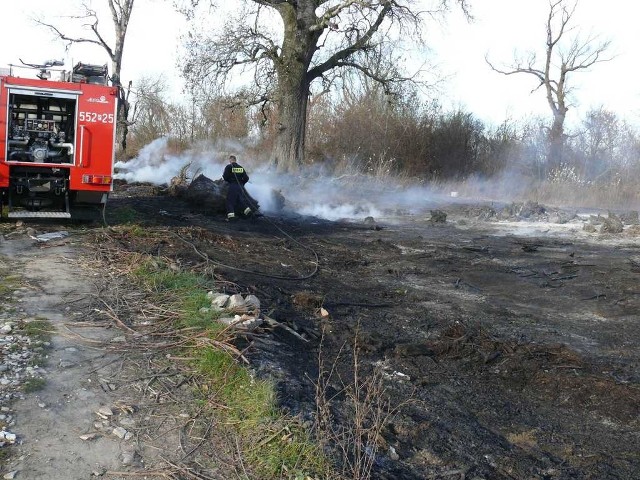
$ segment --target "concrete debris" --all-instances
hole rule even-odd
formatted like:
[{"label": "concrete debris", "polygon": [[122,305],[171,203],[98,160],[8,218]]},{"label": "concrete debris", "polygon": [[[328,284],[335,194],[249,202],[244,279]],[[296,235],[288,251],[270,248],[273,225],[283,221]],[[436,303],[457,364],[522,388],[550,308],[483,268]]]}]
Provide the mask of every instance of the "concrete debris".
[{"label": "concrete debris", "polygon": [[560,224],[565,224],[576,218],[576,214],[571,214],[564,212],[558,211],[549,214],[548,219],[549,223]]},{"label": "concrete debris", "polygon": [[217,321],[224,324],[238,329],[251,331],[263,324],[264,320],[260,318],[260,311],[261,303],[257,296],[251,294],[244,296],[240,294],[229,295],[211,291],[206,294],[211,301],[211,308],[206,310],[220,311],[228,313],[230,315],[222,315]]},{"label": "concrete debris", "polygon": [[5,426],[12,426],[14,421],[9,412],[7,404],[16,399],[24,398],[23,386],[28,382],[35,386],[40,382],[44,383],[44,376],[46,372],[39,364],[45,350],[49,343],[25,334],[22,328],[23,324],[29,323],[29,318],[15,320],[15,313],[5,312],[0,312],[0,408],[1,414],[0,419]]},{"label": "concrete debris", "polygon": [[235,294],[233,295],[232,295],[224,306],[225,308],[229,309],[245,307],[245,302],[241,294]]},{"label": "concrete debris", "polygon": [[3,475],[3,479],[10,480],[15,479],[17,474],[18,474],[18,470],[14,470]]},{"label": "concrete debris", "polygon": [[213,292],[208,292],[208,298],[211,299],[211,305],[214,306],[220,307],[224,307],[229,299],[230,296],[225,294],[220,294]]},{"label": "concrete debris", "polygon": [[113,412],[111,408],[107,406],[102,406],[98,409],[97,413],[101,416],[105,416],[108,417],[113,416]]},{"label": "concrete debris", "polygon": [[260,300],[254,295],[247,295],[244,299],[244,303],[250,311],[257,312],[261,311],[260,310]]},{"label": "concrete debris", "polygon": [[125,466],[132,466],[139,467],[143,466],[143,462],[140,455],[132,445],[124,447],[121,456],[122,464]]},{"label": "concrete debris", "polygon": [[127,435],[127,433],[129,433],[125,428],[118,426],[113,429],[112,433],[119,438],[124,439]]},{"label": "concrete debris", "polygon": [[398,461],[400,458],[398,454],[393,446],[389,446],[389,452],[388,450],[389,458],[394,461]]}]

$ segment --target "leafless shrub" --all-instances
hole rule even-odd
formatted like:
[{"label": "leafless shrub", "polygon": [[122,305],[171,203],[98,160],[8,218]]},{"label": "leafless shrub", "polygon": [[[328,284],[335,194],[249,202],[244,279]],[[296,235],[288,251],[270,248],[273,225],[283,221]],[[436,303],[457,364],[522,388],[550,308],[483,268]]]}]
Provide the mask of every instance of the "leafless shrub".
[{"label": "leafless shrub", "polygon": [[323,448],[335,457],[345,478],[356,480],[365,480],[371,478],[372,470],[376,457],[383,443],[382,431],[401,406],[392,406],[388,397],[381,368],[376,367],[370,372],[365,374],[361,361],[357,330],[351,352],[352,356],[351,375],[348,379],[342,377],[338,370],[338,364],[345,351],[346,345],[342,346],[333,362],[327,364],[322,347],[323,337],[318,355],[319,371],[316,383],[316,434]]}]

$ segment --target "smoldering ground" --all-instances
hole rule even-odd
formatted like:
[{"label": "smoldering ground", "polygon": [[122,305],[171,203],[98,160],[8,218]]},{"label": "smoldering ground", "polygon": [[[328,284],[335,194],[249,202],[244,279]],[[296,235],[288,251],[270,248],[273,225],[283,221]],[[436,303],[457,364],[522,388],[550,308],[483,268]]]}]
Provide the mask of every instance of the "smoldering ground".
[{"label": "smoldering ground", "polygon": [[230,140],[214,143],[200,142],[181,152],[172,151],[168,138],[160,138],[145,146],[134,159],[116,164],[116,177],[130,182],[146,182],[157,185],[168,184],[174,176],[184,175],[191,180],[201,173],[213,180],[220,178],[230,154],[234,154],[249,173],[251,179],[246,188],[258,201],[264,212],[280,212],[282,205],[274,200],[273,191],[280,192],[285,200],[284,211],[329,220],[344,220],[361,221],[369,216],[379,221],[394,223],[412,217],[428,216],[432,210],[450,206],[478,203],[492,204],[497,210],[511,202],[535,201],[548,203],[557,208],[565,207],[576,213],[604,213],[614,205],[619,212],[638,208],[639,200],[607,204],[607,200],[616,193],[614,188],[594,187],[585,182],[577,182],[562,169],[550,182],[538,183],[519,166],[513,165],[491,179],[475,176],[459,181],[441,181],[427,182],[420,180],[420,172],[400,178],[388,175],[378,176],[362,173],[354,161],[338,169],[331,170],[321,164],[307,166],[294,174],[284,174],[246,154],[242,143]]},{"label": "smoldering ground", "polygon": [[236,142],[224,142],[214,145],[202,143],[180,153],[170,153],[168,139],[162,137],[145,146],[136,157],[126,162],[118,162],[115,166],[118,172],[114,177],[131,182],[147,182],[158,185],[168,184],[172,178],[184,171],[191,179],[201,173],[214,180],[220,178],[230,154],[234,154],[249,173],[251,179],[246,188],[258,201],[265,212],[274,212],[278,207],[273,203],[272,191],[280,191],[286,200],[285,209],[290,212],[330,220],[361,220],[367,217],[390,219],[399,215],[418,214],[447,203],[455,202],[448,191],[442,189],[431,189],[417,183],[400,182],[390,178],[378,178],[358,173],[354,170],[335,174],[318,165],[307,167],[295,174],[282,174],[269,167],[243,155],[243,147]]},{"label": "smoldering ground", "polygon": [[[118,244],[133,251],[164,256],[184,270],[203,263],[199,252],[216,263],[216,274],[227,287],[254,292],[281,328],[266,328],[239,345],[256,372],[275,380],[280,406],[310,422],[314,419],[319,351],[341,376],[327,387],[337,420],[346,428],[354,426],[340,384],[354,377],[351,347],[357,337],[359,379],[380,368],[386,387],[385,393],[395,411],[382,430],[375,451],[374,479],[477,478],[496,480],[519,478],[564,480],[569,478],[634,479],[638,468],[637,412],[640,405],[637,364],[640,358],[637,319],[638,237],[631,236],[632,224],[620,235],[582,231],[582,224],[562,225],[561,237],[548,221],[535,223],[540,205],[520,206],[509,215],[527,215],[528,221],[512,222],[498,219],[499,210],[487,205],[444,205],[447,221],[436,225],[414,214],[415,222],[390,223],[380,230],[363,228],[359,222],[324,222],[274,215],[267,221],[230,227],[221,216],[192,214],[189,205],[167,194],[151,198],[118,197],[117,192],[107,213],[108,222],[122,206],[136,211],[153,236],[125,235]],[[161,237],[173,228],[190,243],[178,243],[175,236]],[[313,276],[313,259],[309,247],[318,252],[319,268]],[[317,313],[320,304],[329,313],[325,318]],[[283,229],[306,248],[280,233]],[[509,230],[495,234],[498,223]],[[239,266],[243,273],[219,264]]]},{"label": "smoldering ground", "polygon": [[[192,242],[181,246],[173,240],[155,245],[131,236],[127,248],[175,256],[177,265],[201,264],[203,257],[194,257],[194,246],[214,260],[277,275],[273,278],[218,267],[216,271],[233,284],[256,292],[273,317],[288,328],[263,331],[267,338],[244,345],[252,366],[276,380],[282,407],[312,419],[319,349],[344,379],[353,378],[353,360],[344,350],[358,335],[359,364],[368,371],[381,367],[390,401],[399,408],[381,433],[373,478],[466,478],[505,479],[634,478],[640,466],[637,459],[638,363],[637,312],[638,236],[627,222],[619,235],[600,231],[602,217],[561,213],[536,203],[471,202],[464,191],[483,199],[501,193],[482,181],[443,185],[438,188],[367,177],[347,171],[331,176],[322,168],[308,169],[295,178],[278,174],[243,156],[237,145],[203,146],[175,156],[158,142],[155,150],[126,163],[129,179],[164,184],[185,166],[219,179],[229,153],[234,153],[253,177],[248,190],[257,197],[272,189],[281,189],[290,210],[330,218],[351,218],[352,222],[299,221],[278,215],[242,230],[230,229],[220,217],[191,214],[188,206],[171,197],[132,199],[114,197],[113,210],[122,204],[139,211],[147,223],[179,228]],[[310,251],[284,238],[269,223],[273,222],[320,255],[318,274],[307,277],[312,268]],[[391,220],[380,230],[362,228],[358,222],[368,215]],[[302,298],[317,299],[330,316],[320,319],[314,305],[301,302]],[[428,218],[436,207],[447,214],[446,222],[435,225]],[[348,427],[350,407],[337,403],[335,412]],[[517,191],[517,181],[504,178],[504,191]]]}]

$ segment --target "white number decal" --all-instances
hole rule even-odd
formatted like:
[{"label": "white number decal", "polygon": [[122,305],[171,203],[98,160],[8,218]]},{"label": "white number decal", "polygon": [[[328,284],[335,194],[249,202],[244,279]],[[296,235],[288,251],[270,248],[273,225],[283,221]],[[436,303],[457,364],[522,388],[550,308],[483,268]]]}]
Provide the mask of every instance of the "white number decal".
[{"label": "white number decal", "polygon": [[85,112],[81,111],[79,114],[79,121],[89,123],[97,123],[112,124],[114,121],[114,114],[110,114],[93,112]]}]

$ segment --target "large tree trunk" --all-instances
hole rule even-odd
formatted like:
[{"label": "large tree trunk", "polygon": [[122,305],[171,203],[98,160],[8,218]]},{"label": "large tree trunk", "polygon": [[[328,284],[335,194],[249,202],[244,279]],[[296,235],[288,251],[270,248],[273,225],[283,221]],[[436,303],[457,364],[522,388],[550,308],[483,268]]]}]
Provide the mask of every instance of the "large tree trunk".
[{"label": "large tree trunk", "polygon": [[279,171],[288,171],[297,170],[304,161],[304,153],[306,130],[306,119],[310,81],[308,69],[316,49],[317,41],[323,30],[311,30],[310,26],[316,21],[314,2],[282,3],[276,7],[284,22],[284,35],[281,52],[276,64],[278,87],[278,115],[279,121],[275,146],[272,159]]},{"label": "large tree trunk", "polygon": [[568,108],[565,102],[566,97],[565,84],[567,71],[564,66],[562,67],[556,89],[552,87],[553,83],[550,79],[549,74],[551,62],[551,49],[548,50],[545,77],[545,85],[547,93],[547,100],[552,111],[553,115],[553,120],[549,135],[549,150],[547,160],[547,171],[559,168],[563,161],[564,141],[564,124],[567,114]]},{"label": "large tree trunk", "polygon": [[547,168],[550,169],[558,168],[562,163],[563,159],[564,141],[564,126],[565,114],[556,113],[550,130],[549,139],[549,154],[547,160]]},{"label": "large tree trunk", "polygon": [[122,151],[126,153],[128,132],[128,120],[129,110],[128,95],[125,94],[122,84],[121,73],[123,54],[128,25],[135,0],[118,1],[114,0],[109,0],[109,5],[115,30],[115,45],[113,50],[108,49],[112,62],[112,85],[119,87],[119,99],[117,111],[118,122],[121,126],[120,130]]},{"label": "large tree trunk", "polygon": [[273,154],[273,161],[279,171],[295,171],[303,164],[305,144],[306,130],[306,119],[309,87],[303,76],[303,80],[295,79],[279,87],[279,96],[278,129],[276,133],[276,143]]}]

